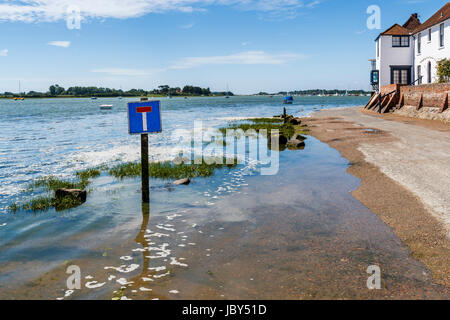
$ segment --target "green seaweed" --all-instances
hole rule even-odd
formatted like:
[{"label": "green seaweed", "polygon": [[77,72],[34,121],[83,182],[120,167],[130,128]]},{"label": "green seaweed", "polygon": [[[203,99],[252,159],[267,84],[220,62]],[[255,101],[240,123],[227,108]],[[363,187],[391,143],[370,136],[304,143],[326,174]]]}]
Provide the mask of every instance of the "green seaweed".
[{"label": "green seaweed", "polygon": [[95,178],[101,175],[101,172],[100,168],[91,168],[93,169],[88,169],[76,172],[76,176],[82,180],[87,180],[90,178]]},{"label": "green seaweed", "polygon": [[[153,178],[158,178],[163,180],[200,177],[208,177],[213,175],[216,169],[220,169],[225,167],[230,168],[237,166],[237,159],[228,159],[204,158],[200,164],[175,164],[172,162],[159,162],[149,163],[149,176]],[[141,175],[141,164],[138,162],[131,162],[117,165],[109,170],[110,175],[122,179],[128,177],[136,177]],[[232,164],[228,164],[227,162],[233,162]]]},{"label": "green seaweed", "polygon": [[36,180],[29,184],[28,190],[31,191],[41,188],[47,191],[55,191],[58,189],[80,189],[84,190],[91,182],[87,179],[75,180],[66,180],[58,178],[54,176],[49,176],[41,178]]}]

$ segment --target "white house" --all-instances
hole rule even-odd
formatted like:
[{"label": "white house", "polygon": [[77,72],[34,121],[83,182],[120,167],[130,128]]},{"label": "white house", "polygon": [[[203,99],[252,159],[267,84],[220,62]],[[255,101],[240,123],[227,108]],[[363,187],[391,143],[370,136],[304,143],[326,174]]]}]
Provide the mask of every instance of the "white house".
[{"label": "white house", "polygon": [[379,79],[380,87],[391,84],[432,83],[437,81],[437,65],[438,61],[444,58],[450,58],[450,1],[422,25],[417,14],[413,14],[404,25],[400,25],[396,24],[380,34],[376,40],[376,68],[379,72]]},{"label": "white house", "polygon": [[437,62],[445,58],[450,58],[450,3],[448,3],[434,15],[415,30],[413,34],[414,44],[415,42],[414,49],[415,80],[417,80],[419,84],[433,83],[438,81],[437,72]]}]

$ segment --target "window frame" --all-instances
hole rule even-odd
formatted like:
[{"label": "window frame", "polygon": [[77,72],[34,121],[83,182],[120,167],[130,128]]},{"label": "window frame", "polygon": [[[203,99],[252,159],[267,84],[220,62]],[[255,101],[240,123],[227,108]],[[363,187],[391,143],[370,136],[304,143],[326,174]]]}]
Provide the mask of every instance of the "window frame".
[{"label": "window frame", "polygon": [[[410,47],[410,36],[405,36],[401,35],[403,36],[392,36],[392,47],[395,48],[405,48]],[[399,45],[394,45],[394,38],[398,38],[399,40]],[[403,45],[403,41],[402,40],[406,38],[408,39],[407,45]]]},{"label": "window frame", "polygon": [[440,48],[443,48],[444,47],[445,33],[445,25],[443,22],[441,25],[440,23],[439,32]]},{"label": "window frame", "polygon": [[427,83],[430,84],[432,83],[432,73],[431,69],[432,71],[431,61],[429,61],[427,65],[427,76],[428,80]]},{"label": "window frame", "polygon": [[428,32],[428,42],[432,42],[432,28],[430,28]]},{"label": "window frame", "polygon": [[[395,84],[394,79],[394,73],[395,71],[399,71],[400,72],[399,77],[400,83],[398,84],[403,84],[407,85],[411,84],[412,72],[412,66],[392,65],[390,66],[391,80],[391,84]],[[406,82],[403,82],[402,71],[407,71],[407,77]]]}]

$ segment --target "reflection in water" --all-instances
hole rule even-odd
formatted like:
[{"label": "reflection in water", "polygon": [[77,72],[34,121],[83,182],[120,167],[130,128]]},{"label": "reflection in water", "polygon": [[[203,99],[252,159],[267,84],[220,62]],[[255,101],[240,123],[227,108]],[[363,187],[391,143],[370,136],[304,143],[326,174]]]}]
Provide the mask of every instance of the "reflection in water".
[{"label": "reflection in water", "polygon": [[[142,246],[142,270],[140,274],[134,277],[130,281],[131,285],[129,289],[132,293],[138,290],[142,287],[140,286],[142,279],[146,279],[148,276],[150,265],[150,258],[149,254],[150,242],[145,236],[149,225],[150,219],[150,203],[142,203],[142,223],[138,234],[135,239],[136,243]],[[149,289],[143,289],[145,290],[152,291]]]}]

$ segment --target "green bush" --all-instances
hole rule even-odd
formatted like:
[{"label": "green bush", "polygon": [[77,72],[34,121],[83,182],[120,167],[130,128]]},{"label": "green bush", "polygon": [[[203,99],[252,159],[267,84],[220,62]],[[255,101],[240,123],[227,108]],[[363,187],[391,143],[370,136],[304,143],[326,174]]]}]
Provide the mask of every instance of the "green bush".
[{"label": "green bush", "polygon": [[450,59],[443,59],[438,62],[438,69],[437,74],[439,78],[439,83],[445,83],[450,82]]}]

